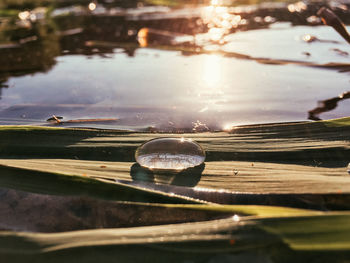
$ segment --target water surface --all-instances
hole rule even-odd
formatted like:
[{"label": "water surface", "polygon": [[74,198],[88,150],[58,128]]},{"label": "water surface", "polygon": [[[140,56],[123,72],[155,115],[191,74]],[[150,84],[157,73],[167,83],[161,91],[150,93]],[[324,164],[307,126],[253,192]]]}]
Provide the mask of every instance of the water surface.
[{"label": "water surface", "polygon": [[[309,19],[315,6],[295,14],[287,4],[281,7],[274,7],[274,11],[244,12],[236,7],[225,7],[210,5],[171,8],[167,6],[141,6],[134,8],[99,6],[87,13],[86,6],[56,8],[48,18],[37,21],[26,19],[17,19],[17,27],[6,28],[0,52],[2,56],[1,77],[0,124],[46,124],[45,120],[53,115],[62,116],[65,120],[91,118],[118,118],[116,122],[101,125],[105,127],[142,129],[151,126],[164,130],[192,129],[199,131],[223,129],[229,125],[269,122],[299,121],[310,119],[309,112],[318,106],[318,102],[333,98],[350,91],[349,84],[350,76],[346,67],[331,68],[319,67],[327,63],[349,63],[350,46],[330,27],[323,26],[317,18]],[[323,119],[338,118],[350,115],[349,100],[343,99],[332,109],[316,116]],[[143,28],[149,29],[144,43],[136,36]],[[296,23],[292,18],[304,15],[306,23]],[[289,15],[283,19],[270,16],[284,12]],[[316,37],[316,41],[305,42],[305,35]]]}]

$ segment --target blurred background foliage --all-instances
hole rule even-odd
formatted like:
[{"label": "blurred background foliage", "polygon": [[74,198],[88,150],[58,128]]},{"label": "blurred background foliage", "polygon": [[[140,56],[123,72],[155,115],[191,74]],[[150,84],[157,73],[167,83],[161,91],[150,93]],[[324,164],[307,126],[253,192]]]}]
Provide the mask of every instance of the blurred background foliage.
[{"label": "blurred background foliage", "polygon": [[[68,0],[0,0],[0,9],[29,9],[34,8],[40,6],[55,6],[78,5],[84,5],[93,2],[103,4],[106,6],[118,6],[129,7],[136,6],[141,4],[146,5],[160,5],[172,7],[180,7],[186,5],[208,5],[214,2],[210,0],[115,0],[113,1],[109,0],[103,1],[105,0],[74,0],[76,1]],[[294,2],[290,0],[225,0],[214,1],[215,4],[224,5],[224,6],[249,5],[256,4],[264,2]],[[5,10],[0,10],[0,12],[3,11]]]}]

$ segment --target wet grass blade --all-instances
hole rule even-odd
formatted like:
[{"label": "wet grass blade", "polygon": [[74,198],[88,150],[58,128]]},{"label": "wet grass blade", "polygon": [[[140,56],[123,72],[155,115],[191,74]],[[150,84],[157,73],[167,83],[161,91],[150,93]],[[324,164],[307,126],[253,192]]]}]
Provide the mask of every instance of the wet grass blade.
[{"label": "wet grass blade", "polygon": [[204,203],[200,201],[181,196],[172,195],[162,192],[144,189],[116,182],[98,180],[82,176],[67,175],[58,173],[54,171],[50,172],[44,172],[40,171],[9,167],[10,166],[0,166],[0,186],[24,191],[44,194],[63,195],[81,195],[110,200],[143,202],[174,203]]},{"label": "wet grass blade", "polygon": [[[205,148],[207,155],[205,170],[198,177],[188,176],[193,181],[184,183],[183,178],[173,178],[167,177],[172,185],[195,186],[214,189],[225,189],[229,191],[262,194],[266,193],[299,194],[309,193],[320,194],[326,193],[337,194],[349,193],[350,183],[346,170],[350,148],[350,131],[349,118],[342,119],[319,122],[284,123],[276,124],[250,125],[235,127],[230,133],[222,132],[217,133],[181,134],[197,141]],[[133,176],[132,171],[135,149],[145,141],[157,137],[179,135],[139,133],[120,131],[111,131],[88,129],[68,129],[20,126],[2,126],[0,130],[0,162],[3,166],[18,168],[47,173],[59,173],[67,175],[82,176],[115,180],[142,180],[153,183],[160,178],[141,178]],[[61,158],[56,160],[50,158]]]},{"label": "wet grass blade", "polygon": [[[47,173],[59,173],[63,175],[69,175],[116,181],[141,187],[158,189],[161,191],[184,191],[190,193],[193,189],[169,189],[172,187],[181,186],[186,187],[196,186],[200,188],[194,188],[200,196],[201,187],[218,191],[224,189],[228,192],[236,192],[256,194],[303,194],[307,193],[312,194],[345,194],[350,192],[350,179],[347,175],[346,167],[318,167],[290,164],[278,164],[258,162],[239,162],[235,161],[207,162],[204,171],[200,174],[174,174],[170,173],[166,174],[148,173],[142,169],[134,170],[132,162],[113,162],[58,159],[0,159],[1,169],[19,168],[34,172],[35,171]],[[153,184],[158,182],[158,186]],[[235,175],[233,171],[237,171]],[[163,186],[159,185],[161,182]]]},{"label": "wet grass blade", "polygon": [[314,251],[345,250],[350,250],[350,215],[347,211],[343,213],[326,213],[322,215],[307,217],[298,217],[266,219],[261,220],[262,228],[269,232],[277,235],[294,250]]},{"label": "wet grass blade", "polygon": [[[53,233],[30,233],[7,231],[0,231],[0,255],[5,261],[18,262],[25,260],[39,262],[73,262],[82,255],[88,255],[87,261],[120,259],[126,262],[142,262],[146,257],[154,262],[178,262],[184,258],[198,263],[216,259],[217,254],[224,255],[246,251],[251,255],[257,251],[263,251],[279,258],[287,257],[292,258],[297,253],[311,253],[328,250],[325,258],[345,255],[350,248],[350,212],[326,212],[278,207],[239,205],[198,204],[200,201],[140,187],[93,178],[102,178],[130,180],[130,167],[133,161],[134,149],[143,142],[154,137],[167,135],[134,133],[128,132],[30,127],[1,127],[0,132],[0,156],[2,157],[0,169],[0,186],[31,192],[62,196],[82,195],[94,198],[132,202],[135,206],[164,209],[187,209],[193,212],[206,211],[219,215],[237,214],[238,217],[200,222],[115,229],[100,229]],[[232,187],[232,182],[238,185],[266,180],[263,184],[272,186],[271,174],[259,178],[255,168],[278,171],[277,181],[285,180],[285,184],[291,184],[288,177],[278,177],[283,175],[294,174],[299,171],[301,181],[303,175],[310,179],[311,170],[306,165],[310,160],[322,162],[332,156],[334,163],[323,163],[323,167],[319,167],[324,174],[315,174],[315,181],[327,182],[323,192],[327,192],[331,187],[332,180],[342,186],[347,185],[347,177],[340,174],[349,157],[349,118],[324,122],[254,125],[237,127],[229,133],[199,134],[185,134],[202,144],[208,152],[207,171],[204,171],[199,183],[213,184],[222,189]],[[233,165],[240,165],[239,173],[233,176]],[[307,185],[304,191],[310,191],[316,188],[314,183]],[[245,158],[249,161],[244,164],[231,161]],[[245,167],[254,159],[254,166]],[[257,163],[260,157],[266,163]],[[47,159],[55,157],[62,160]],[[250,172],[246,175],[243,168]],[[282,160],[293,166],[287,166]],[[267,187],[264,192],[269,192]]]},{"label": "wet grass blade", "polygon": [[[284,253],[294,251],[313,252],[323,250],[339,253],[346,252],[350,247],[349,222],[350,216],[347,212],[342,214],[326,213],[319,215],[313,215],[299,210],[300,216],[268,218],[261,217],[243,217],[239,220],[225,219],[194,223],[133,228],[113,229],[101,229],[48,234],[32,233],[0,232],[0,242],[3,256],[21,258],[33,255],[45,258],[56,252],[70,259],[78,251],[83,254],[90,249],[94,250],[94,258],[99,257],[102,249],[113,248],[114,252],[109,254],[111,258],[117,256],[121,249],[130,254],[130,250],[139,251],[143,255],[147,255],[147,250],[153,251],[154,257],[158,257],[160,253],[165,253],[172,261],[177,253],[182,256],[192,253],[198,257],[207,256],[211,257],[218,253],[235,253],[245,251],[252,253],[254,251],[274,247]],[[254,207],[255,213],[267,208]],[[220,209],[220,207],[212,207],[208,209]],[[235,210],[235,207],[225,209]],[[281,213],[286,209],[280,208]],[[280,248],[286,247],[284,251]]]},{"label": "wet grass blade", "polygon": [[[350,127],[348,117],[343,119],[320,122],[310,122],[252,125],[235,127],[231,132],[191,134],[182,134],[182,136],[192,138],[201,144],[207,152],[207,161],[252,161],[293,163],[329,167],[345,167],[348,161],[350,142]],[[179,135],[140,133],[82,129],[62,129],[35,127],[10,127],[2,126],[0,130],[0,158],[56,158],[88,160],[135,162],[134,154],[137,147],[145,141],[157,137],[168,136],[179,137]]]}]

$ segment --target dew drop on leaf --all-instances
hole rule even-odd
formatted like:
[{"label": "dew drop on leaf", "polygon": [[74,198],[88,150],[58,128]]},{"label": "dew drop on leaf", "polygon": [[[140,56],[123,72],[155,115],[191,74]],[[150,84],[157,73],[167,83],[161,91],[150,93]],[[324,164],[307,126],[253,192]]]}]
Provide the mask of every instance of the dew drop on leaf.
[{"label": "dew drop on leaf", "polygon": [[205,153],[201,146],[197,143],[189,139],[181,138],[157,138],[146,142],[140,146],[137,150],[135,154],[135,158],[138,163],[143,167],[154,170],[170,170],[181,171],[188,168],[195,167],[200,165],[204,162],[205,158]]}]

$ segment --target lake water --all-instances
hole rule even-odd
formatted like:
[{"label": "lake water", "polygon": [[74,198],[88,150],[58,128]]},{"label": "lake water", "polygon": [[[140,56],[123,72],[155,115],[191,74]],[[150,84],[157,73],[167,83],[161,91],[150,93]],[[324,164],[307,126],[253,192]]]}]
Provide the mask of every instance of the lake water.
[{"label": "lake water", "polygon": [[[17,27],[5,22],[0,49],[1,58],[0,85],[1,89],[0,110],[0,124],[31,124],[48,125],[46,119],[53,115],[62,116],[64,120],[100,118],[118,118],[110,123],[74,123],[69,126],[90,126],[108,128],[144,129],[150,126],[160,130],[171,131],[186,129],[197,131],[220,130],[231,125],[258,123],[299,121],[318,118],[327,119],[350,116],[350,100],[339,99],[340,94],[349,94],[350,75],[345,64],[349,62],[350,45],[332,28],[321,24],[317,17],[301,12],[287,12],[291,7],[286,4],[274,5],[271,11],[264,11],[263,16],[255,8],[250,14],[237,8],[215,5],[212,0],[212,5],[183,6],[173,9],[167,6],[107,7],[101,5],[94,8],[72,6],[57,8],[47,18],[43,18],[33,21],[29,18],[16,20]],[[308,113],[329,99],[337,99],[335,104],[312,116]],[[306,23],[297,23],[291,18],[304,15]],[[332,68],[321,66],[328,63],[344,63],[339,67]],[[281,11],[290,14],[286,19],[275,18]],[[141,39],[142,28],[147,28],[146,36]],[[311,36],[316,37],[316,41],[304,41]]]}]

